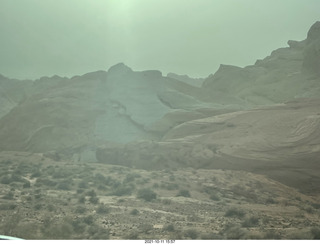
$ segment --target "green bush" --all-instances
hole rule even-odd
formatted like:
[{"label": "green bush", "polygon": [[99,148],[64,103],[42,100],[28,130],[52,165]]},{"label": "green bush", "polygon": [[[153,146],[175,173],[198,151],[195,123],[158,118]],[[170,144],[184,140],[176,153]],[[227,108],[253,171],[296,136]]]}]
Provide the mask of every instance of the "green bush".
[{"label": "green bush", "polygon": [[89,198],[89,202],[93,204],[98,204],[99,202],[99,198],[95,196],[93,196]]},{"label": "green bush", "polygon": [[97,196],[96,192],[93,190],[88,191],[86,192],[86,196],[94,197]]},{"label": "green bush", "polygon": [[46,178],[39,178],[36,180],[36,184],[34,185],[39,186],[44,185],[46,186],[53,187],[57,185],[57,182],[51,180]]},{"label": "green bush", "polygon": [[174,225],[173,224],[169,224],[169,225],[164,226],[164,230],[170,232],[174,232],[175,230]]},{"label": "green bush", "polygon": [[172,200],[170,199],[163,199],[162,202],[164,205],[168,205],[172,204]]},{"label": "green bush", "polygon": [[183,189],[184,190],[180,190],[176,196],[178,197],[179,196],[187,197],[191,197],[189,190]]},{"label": "green bush", "polygon": [[88,183],[85,181],[81,181],[80,183],[79,181],[78,187],[83,189],[87,189],[88,187]]},{"label": "green bush", "polygon": [[10,184],[12,182],[10,177],[6,176],[2,176],[4,177],[1,177],[0,182],[2,184]]},{"label": "green bush", "polygon": [[220,201],[220,197],[215,193],[213,193],[210,195],[210,199],[214,201]]},{"label": "green bush", "polygon": [[18,206],[12,203],[2,203],[4,204],[0,204],[0,210],[13,210]]},{"label": "green bush", "polygon": [[316,240],[320,240],[320,228],[315,228],[315,227],[310,230],[312,231],[310,231],[313,237],[312,239]]},{"label": "green bush", "polygon": [[73,228],[75,233],[80,234],[80,233],[84,233],[86,229],[86,225],[82,222],[82,220],[78,218],[79,219],[74,219],[71,223],[71,224]]},{"label": "green bush", "polygon": [[75,213],[80,214],[84,214],[87,210],[87,208],[82,206],[77,206],[74,211]]},{"label": "green bush", "polygon": [[245,219],[242,224],[242,227],[253,227],[258,225],[259,223],[259,219],[256,217],[252,216],[250,217]]},{"label": "green bush", "polygon": [[96,213],[101,214],[108,214],[110,211],[110,207],[109,209],[106,205],[102,204],[99,204],[98,208],[96,209]]},{"label": "green bush", "polygon": [[41,210],[43,206],[41,203],[36,203],[38,204],[34,205],[34,210],[39,211],[37,210]]},{"label": "green bush", "polygon": [[88,225],[92,225],[94,223],[95,219],[93,215],[88,215],[83,218],[83,222]]},{"label": "green bush", "polygon": [[138,215],[139,213],[140,212],[136,209],[134,209],[130,211],[130,214],[133,215]]},{"label": "green bush", "polygon": [[134,187],[133,185],[124,185],[122,184],[120,185],[114,189],[113,190],[111,194],[112,195],[118,196],[131,195],[133,191]]},{"label": "green bush", "polygon": [[70,183],[65,181],[64,181],[62,182],[61,182],[57,185],[57,189],[62,190],[67,190],[65,191],[72,189],[70,187]]},{"label": "green bush", "polygon": [[30,177],[33,178],[40,177],[41,175],[41,174],[40,170],[36,170],[38,171],[33,172]]},{"label": "green bush", "polygon": [[27,181],[23,184],[23,188],[30,188],[31,186],[30,182],[28,181]]},{"label": "green bush", "polygon": [[157,194],[153,191],[152,190],[147,188],[143,188],[138,191],[137,196],[140,199],[142,199],[146,201],[151,201],[157,198]]},{"label": "green bush", "polygon": [[85,196],[81,196],[78,198],[78,202],[82,204],[84,204],[86,200]]},{"label": "green bush", "polygon": [[241,218],[245,216],[245,212],[242,210],[234,208],[232,208],[226,211],[228,212],[225,213],[225,217],[237,217]]},{"label": "green bush", "polygon": [[11,191],[9,192],[2,197],[4,199],[12,200],[14,197],[14,193]]},{"label": "green bush", "polygon": [[279,240],[281,239],[281,235],[275,231],[273,230],[269,230],[264,234],[263,239],[270,240]]},{"label": "green bush", "polygon": [[89,238],[87,239],[96,240],[105,240],[109,239],[109,230],[96,225],[93,225],[88,228]]},{"label": "green bush", "polygon": [[125,235],[124,239],[131,240],[138,240],[139,238],[139,236],[137,232],[133,231],[130,232],[126,235]]},{"label": "green bush", "polygon": [[190,230],[185,231],[184,236],[187,238],[194,239],[192,240],[197,239],[198,235],[198,232],[197,231],[193,229],[188,229]]}]

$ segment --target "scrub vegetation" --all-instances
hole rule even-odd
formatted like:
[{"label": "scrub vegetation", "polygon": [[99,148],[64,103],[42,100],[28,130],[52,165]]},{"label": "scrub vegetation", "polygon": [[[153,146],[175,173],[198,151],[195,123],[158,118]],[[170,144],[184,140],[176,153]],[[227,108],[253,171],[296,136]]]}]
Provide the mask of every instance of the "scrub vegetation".
[{"label": "scrub vegetation", "polygon": [[119,166],[93,163],[73,163],[63,164],[44,158],[39,159],[30,153],[25,162],[19,157],[12,155],[10,160],[3,160],[0,164],[0,214],[1,218],[0,229],[2,234],[28,239],[191,239],[319,239],[319,223],[320,210],[316,200],[282,184],[269,181],[266,177],[240,171],[191,169],[177,170],[148,171]]}]

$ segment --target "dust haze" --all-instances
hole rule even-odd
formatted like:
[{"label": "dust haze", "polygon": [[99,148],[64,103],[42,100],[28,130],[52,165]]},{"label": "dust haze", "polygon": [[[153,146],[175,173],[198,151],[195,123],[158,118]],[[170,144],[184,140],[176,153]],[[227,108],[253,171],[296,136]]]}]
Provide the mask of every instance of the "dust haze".
[{"label": "dust haze", "polygon": [[0,0],[0,7],[0,178],[0,239],[59,239],[164,240],[169,244],[175,240],[286,239],[320,239],[320,36],[319,1],[255,1],[251,0],[205,1],[154,1],[146,0],[126,1]]}]

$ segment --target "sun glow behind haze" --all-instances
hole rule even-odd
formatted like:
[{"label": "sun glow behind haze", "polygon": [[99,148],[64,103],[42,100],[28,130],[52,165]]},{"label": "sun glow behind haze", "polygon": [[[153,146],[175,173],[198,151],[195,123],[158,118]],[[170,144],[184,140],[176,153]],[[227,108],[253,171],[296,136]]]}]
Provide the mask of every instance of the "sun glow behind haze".
[{"label": "sun glow behind haze", "polygon": [[265,57],[277,48],[286,46],[287,40],[303,40],[306,36],[305,31],[319,18],[320,0],[262,0],[258,1],[254,0],[93,0],[0,0],[0,7],[0,73],[6,76],[17,78],[38,78],[44,75],[50,76],[55,74],[63,76],[79,75],[98,70],[106,70],[115,63],[123,62],[135,70],[159,69],[164,73],[171,72],[190,75],[196,77],[205,77],[215,72],[221,63],[242,66],[253,64],[257,59]]}]

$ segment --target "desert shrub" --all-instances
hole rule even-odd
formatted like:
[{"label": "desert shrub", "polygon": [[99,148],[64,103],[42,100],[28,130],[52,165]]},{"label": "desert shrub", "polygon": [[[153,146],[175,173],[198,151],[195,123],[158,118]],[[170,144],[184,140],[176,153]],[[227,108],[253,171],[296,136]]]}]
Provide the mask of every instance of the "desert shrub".
[{"label": "desert shrub", "polygon": [[96,196],[92,196],[89,198],[89,202],[93,204],[98,204],[99,202],[99,198]]},{"label": "desert shrub", "polygon": [[44,185],[46,186],[53,187],[57,185],[57,182],[51,180],[46,178],[38,178],[36,181],[35,185],[38,186]]},{"label": "desert shrub", "polygon": [[137,232],[133,231],[130,232],[126,235],[125,235],[124,239],[131,240],[138,240],[139,238],[139,236]]},{"label": "desert shrub", "polygon": [[53,175],[55,172],[55,168],[54,167],[50,165],[51,166],[49,166],[43,170],[48,174],[46,175]]},{"label": "desert shrub", "polygon": [[318,203],[312,203],[311,206],[316,209],[320,209],[320,204]]},{"label": "desert shrub", "polygon": [[16,212],[11,215],[10,215],[6,218],[6,222],[1,226],[1,234],[7,235],[11,235],[16,233],[17,227],[22,219],[19,213],[17,212]]},{"label": "desert shrub", "polygon": [[102,204],[99,204],[98,208],[96,209],[96,213],[101,214],[108,214],[110,211],[110,207],[109,209],[106,205]]},{"label": "desert shrub", "polygon": [[191,197],[189,190],[183,189],[181,190],[180,190],[176,196],[178,197],[179,196],[187,197]]},{"label": "desert shrub", "polygon": [[221,240],[222,238],[219,234],[215,233],[207,233],[200,236],[202,237],[199,239],[206,240]]},{"label": "desert shrub", "polygon": [[3,203],[1,204],[0,205],[0,210],[13,210],[18,206],[12,203]]},{"label": "desert shrub", "polygon": [[0,183],[5,184],[9,184],[15,182],[20,182],[24,183],[28,180],[26,180],[19,175],[17,174],[13,174],[9,175],[5,175],[1,177],[0,182]]},{"label": "desert shrub", "polygon": [[311,213],[310,214],[314,212],[314,209],[310,206],[309,206],[304,209],[307,213]]},{"label": "desert shrub", "polygon": [[163,230],[164,229],[166,231],[171,232],[175,231],[174,225],[172,224],[171,224],[164,226]]},{"label": "desert shrub", "polygon": [[94,179],[93,177],[94,183],[98,184],[98,183],[102,184],[106,184],[106,177],[100,173],[96,173],[98,174],[95,174]]},{"label": "desert shrub", "polygon": [[37,230],[40,228],[38,224],[29,222],[27,223],[19,223],[14,230],[13,230],[11,235],[28,240],[32,240],[37,239]]},{"label": "desert shrub", "polygon": [[72,226],[75,233],[80,234],[80,233],[84,233],[86,229],[86,224],[84,224],[82,220],[78,218],[79,219],[74,219],[71,223]]},{"label": "desert shrub", "polygon": [[28,181],[27,181],[23,184],[23,188],[30,188],[31,186],[30,182]]},{"label": "desert shrub", "polygon": [[136,178],[140,178],[141,176],[139,174],[135,173],[129,173],[129,175],[128,173],[123,181],[125,183],[133,182]]},{"label": "desert shrub", "polygon": [[263,239],[270,240],[279,240],[281,239],[281,235],[274,230],[269,230],[264,234]]},{"label": "desert shrub", "polygon": [[245,216],[245,212],[242,210],[240,209],[232,208],[226,211],[228,212],[225,213],[225,217],[236,217],[241,218]]},{"label": "desert shrub", "polygon": [[84,214],[87,210],[87,208],[82,206],[77,206],[74,210],[75,213],[80,214]]},{"label": "desert shrub", "polygon": [[193,239],[197,239],[198,235],[198,232],[194,229],[188,229],[190,230],[186,230],[184,234],[185,237],[188,238]]},{"label": "desert shrub", "polygon": [[245,239],[246,236],[246,232],[237,225],[231,223],[226,225],[223,230],[223,235],[224,235],[226,239],[232,240],[236,240]]},{"label": "desert shrub", "polygon": [[32,202],[32,198],[29,194],[29,196],[26,196],[25,200],[30,202],[31,200]]},{"label": "desert shrub", "polygon": [[277,203],[273,198],[269,197],[270,198],[267,198],[265,203],[268,204],[276,204]]},{"label": "desert shrub", "polygon": [[253,227],[258,225],[259,223],[259,219],[256,217],[252,216],[250,217],[245,219],[242,223],[242,227]]},{"label": "desert shrub", "polygon": [[313,227],[315,228],[312,228],[310,232],[311,232],[312,236],[312,239],[319,240],[320,240],[320,228],[319,228]]},{"label": "desert shrub", "polygon": [[170,205],[172,202],[172,200],[170,199],[163,199],[162,202],[164,205]]},{"label": "desert shrub", "polygon": [[311,237],[310,236],[311,233],[306,231],[302,229],[298,230],[296,230],[288,235],[287,237],[286,235],[286,239],[291,240],[309,240],[313,238]]},{"label": "desert shrub", "polygon": [[135,182],[140,185],[146,184],[150,182],[150,179],[148,178],[141,178]]},{"label": "desert shrub", "polygon": [[36,170],[36,171],[32,173],[30,177],[32,178],[36,178],[41,176],[41,173],[39,169]]},{"label": "desert shrub", "polygon": [[89,239],[94,240],[105,240],[109,239],[109,230],[96,225],[93,225],[88,228]]},{"label": "desert shrub", "polygon": [[119,196],[130,195],[131,195],[134,189],[134,186],[132,185],[126,185],[122,184],[116,187],[116,188],[112,190],[111,195]]},{"label": "desert shrub", "polygon": [[84,217],[83,218],[83,222],[88,225],[92,225],[94,223],[95,219],[93,215],[88,215]]},{"label": "desert shrub", "polygon": [[241,196],[247,198],[247,200],[256,201],[258,200],[258,196],[251,190],[250,189],[246,189],[245,187],[237,185],[236,185],[232,187],[232,192],[236,195]]},{"label": "desert shrub", "polygon": [[174,175],[170,175],[169,178],[169,180],[173,182],[174,180],[175,182],[175,176]]},{"label": "desert shrub", "polygon": [[175,190],[179,189],[179,185],[177,183],[165,182],[161,182],[163,183],[159,186],[164,189],[168,190],[172,191],[170,190]]},{"label": "desert shrub", "polygon": [[2,176],[0,180],[0,183],[3,184],[10,184],[11,182],[11,178],[10,177],[5,175],[6,176]]},{"label": "desert shrub", "polygon": [[70,182],[66,181],[64,181],[59,183],[58,182],[57,189],[62,190],[70,190],[71,189],[70,184]]},{"label": "desert shrub", "polygon": [[9,192],[2,197],[4,199],[12,200],[14,197],[14,193],[11,191]]},{"label": "desert shrub", "polygon": [[58,179],[63,179],[61,178],[65,179],[74,174],[73,170],[69,169],[62,168],[57,170],[52,174],[52,177]]},{"label": "desert shrub", "polygon": [[96,193],[95,190],[91,190],[89,191],[88,191],[84,194],[87,196],[94,197],[98,195]]},{"label": "desert shrub", "polygon": [[82,203],[81,204],[85,203],[86,199],[85,196],[80,196],[78,199],[78,203]]},{"label": "desert shrub", "polygon": [[85,191],[82,189],[77,189],[76,192],[77,194],[81,194]]},{"label": "desert shrub", "polygon": [[35,194],[34,195],[34,199],[40,200],[39,199],[43,198],[43,194],[41,193],[37,193]]},{"label": "desert shrub", "polygon": [[137,196],[140,199],[142,199],[146,201],[151,201],[157,198],[157,194],[153,191],[152,190],[147,188],[143,188],[138,191]]},{"label": "desert shrub", "polygon": [[34,205],[34,210],[36,210],[37,211],[42,209],[43,205],[40,203],[38,203]]},{"label": "desert shrub", "polygon": [[134,209],[130,211],[130,214],[133,215],[138,215],[139,213],[140,212],[136,209]]},{"label": "desert shrub", "polygon": [[111,181],[109,185],[114,189],[118,187],[122,184],[121,182],[117,180],[113,180],[112,183]]},{"label": "desert shrub", "polygon": [[67,222],[59,222],[49,227],[51,228],[43,228],[42,230],[43,238],[41,239],[50,239],[61,240],[72,239],[73,235],[73,229],[71,224]]},{"label": "desert shrub", "polygon": [[144,223],[140,225],[139,228],[139,229],[142,233],[149,234],[152,229],[153,229],[153,225],[146,223]]},{"label": "desert shrub", "polygon": [[13,164],[12,160],[2,160],[0,164],[1,165],[3,165],[8,166]]},{"label": "desert shrub", "polygon": [[88,187],[88,182],[83,180],[79,182],[78,187],[83,189],[87,189]]},{"label": "desert shrub", "polygon": [[47,210],[51,212],[55,211],[56,209],[54,205],[52,204],[48,204],[47,206]]},{"label": "desert shrub", "polygon": [[98,190],[102,191],[106,191],[107,189],[108,188],[104,185],[99,184],[97,187]]},{"label": "desert shrub", "polygon": [[215,193],[213,193],[210,195],[210,199],[214,201],[220,201],[220,197]]}]

